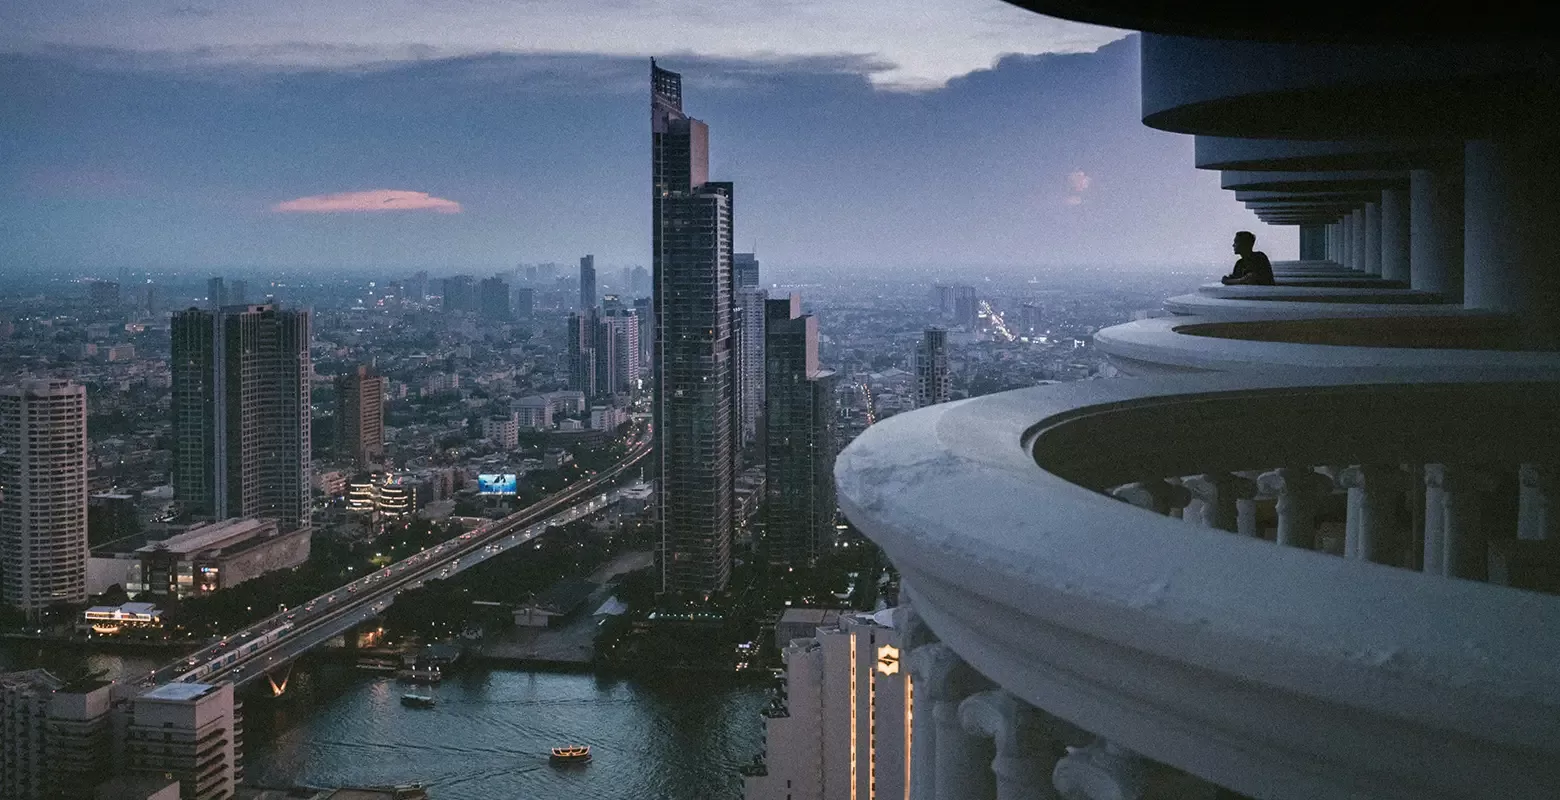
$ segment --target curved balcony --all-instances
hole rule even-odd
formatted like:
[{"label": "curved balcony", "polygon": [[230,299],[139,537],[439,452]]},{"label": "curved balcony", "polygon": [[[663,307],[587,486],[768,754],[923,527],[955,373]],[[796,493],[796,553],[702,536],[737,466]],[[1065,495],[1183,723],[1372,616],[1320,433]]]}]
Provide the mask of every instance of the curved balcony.
[{"label": "curved balcony", "polygon": [[1146,376],[1192,372],[1355,368],[1416,369],[1501,369],[1525,371],[1539,377],[1560,379],[1560,351],[1523,348],[1519,326],[1506,315],[1468,313],[1460,316],[1299,320],[1223,321],[1187,316],[1147,319],[1106,328],[1095,334],[1094,341],[1123,375]]},{"label": "curved balcony", "polygon": [[901,414],[871,427],[841,454],[835,467],[841,505],[854,525],[883,548],[900,572],[913,624],[905,627],[916,688],[914,797],[1020,798],[1024,781],[1048,775],[1065,797],[1149,797],[1156,782],[1180,781],[1176,797],[1213,797],[1217,787],[1258,798],[1548,798],[1560,780],[1560,597],[1485,582],[1560,586],[1555,465],[1560,462],[1560,384],[1511,375],[1340,370],[1299,377],[1249,373],[1063,384],[1002,393]]},{"label": "curved balcony", "polygon": [[1163,307],[1172,314],[1205,317],[1210,319],[1232,321],[1287,320],[1372,317],[1454,317],[1480,314],[1458,304],[1439,302],[1435,295],[1406,289],[1365,289],[1283,286],[1224,286],[1216,284],[1200,288],[1196,293],[1176,296],[1166,300]]}]

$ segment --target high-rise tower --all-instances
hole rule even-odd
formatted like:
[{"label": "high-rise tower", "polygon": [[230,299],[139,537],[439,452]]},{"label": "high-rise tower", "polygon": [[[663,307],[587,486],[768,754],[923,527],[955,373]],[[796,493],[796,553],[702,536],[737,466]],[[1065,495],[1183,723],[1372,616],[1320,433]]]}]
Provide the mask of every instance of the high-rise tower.
[{"label": "high-rise tower", "polygon": [[597,290],[596,277],[596,270],[594,264],[594,256],[589,254],[580,258],[579,265],[579,310],[588,311],[595,307]]},{"label": "high-rise tower", "polygon": [[364,468],[378,462],[384,454],[384,402],[385,380],[366,365],[360,365],[354,370],[336,379],[337,400],[335,449],[338,458]]},{"label": "high-rise tower", "polygon": [[832,475],[835,451],[836,401],[834,372],[819,368],[817,318],[800,312],[800,297],[791,294],[788,298],[767,300],[765,317],[766,507],[762,552],[772,565],[802,566],[812,563],[832,536],[835,511],[835,495]]},{"label": "high-rise tower", "polygon": [[3,598],[7,605],[32,612],[56,603],[82,603],[86,601],[87,529],[87,452],[85,387],[62,380],[31,380],[0,390],[0,568],[3,572]]},{"label": "high-rise tower", "polygon": [[652,60],[652,177],[655,430],[658,460],[662,591],[704,596],[724,589],[730,576],[737,425],[735,346],[732,325],[732,185],[708,182],[708,126],[682,113],[680,75],[657,67]]},{"label": "high-rise tower", "polygon": [[753,445],[759,438],[764,406],[764,383],[765,303],[768,298],[767,292],[759,286],[759,263],[753,253],[736,253],[734,267],[736,304],[742,321],[739,342],[739,378],[738,385],[741,440],[744,445]]},{"label": "high-rise tower", "polygon": [[283,530],[296,530],[310,525],[311,377],[310,312],[281,310],[270,304],[228,307],[215,312],[191,308],[172,316],[173,481],[176,495],[187,515],[220,520],[236,516],[259,516],[278,520]]},{"label": "high-rise tower", "polygon": [[948,401],[951,397],[951,381],[949,369],[947,343],[947,330],[939,326],[925,329],[922,343],[915,358],[916,392],[916,407],[919,408]]}]

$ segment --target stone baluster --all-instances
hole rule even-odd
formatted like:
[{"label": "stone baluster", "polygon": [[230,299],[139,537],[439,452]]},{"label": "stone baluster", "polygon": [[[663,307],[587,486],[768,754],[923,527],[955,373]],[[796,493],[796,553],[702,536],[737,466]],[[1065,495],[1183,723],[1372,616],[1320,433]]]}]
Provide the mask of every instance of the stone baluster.
[{"label": "stone baluster", "polygon": [[1348,489],[1345,557],[1385,564],[1402,565],[1403,543],[1396,527],[1396,507],[1410,482],[1397,466],[1372,464],[1350,467],[1340,474],[1340,483]]},{"label": "stone baluster", "polygon": [[991,765],[995,779],[997,800],[1056,800],[1058,796],[1048,778],[1057,759],[1055,740],[1051,738],[1044,714],[1006,691],[995,689],[971,695],[960,704],[960,717],[964,727],[970,733],[991,738],[995,746],[995,757]]},{"label": "stone baluster", "polygon": [[1162,479],[1157,479],[1126,484],[1111,491],[1111,495],[1135,506],[1163,515],[1170,515],[1174,509],[1184,508],[1191,499],[1191,493],[1183,486],[1172,484]]},{"label": "stone baluster", "polygon": [[[907,662],[912,672],[916,710],[912,731],[912,800],[929,800],[945,798],[967,798],[971,800],[992,800],[995,796],[995,780],[989,765],[992,759],[992,742],[969,734],[964,728],[959,717],[959,704],[968,696],[989,687],[989,682],[972,669],[947,644],[935,643],[918,647],[909,653]],[[920,760],[931,754],[930,776],[918,769]],[[928,716],[935,730],[930,736],[923,735],[922,719]],[[931,787],[929,794],[924,791],[929,782]]]},{"label": "stone baluster", "polygon": [[1331,493],[1333,485],[1331,480],[1309,469],[1286,467],[1262,474],[1258,480],[1259,487],[1264,493],[1276,496],[1277,531],[1276,542],[1281,545],[1309,549],[1315,548],[1316,521],[1321,499]]},{"label": "stone baluster", "polygon": [[[1201,521],[1205,526],[1233,532],[1240,532],[1239,500],[1253,500],[1257,491],[1255,481],[1228,473],[1208,473],[1184,478],[1184,485],[1196,498],[1202,501]],[[1247,527],[1254,529],[1254,507]]]},{"label": "stone baluster", "polygon": [[1560,541],[1560,478],[1554,468],[1546,464],[1529,464],[1520,465],[1520,484],[1518,528],[1518,539],[1533,541]]},{"label": "stone baluster", "polygon": [[1424,570],[1428,573],[1483,581],[1487,575],[1487,536],[1480,526],[1480,493],[1494,488],[1494,480],[1482,471],[1459,465],[1431,464],[1426,466],[1426,497]]},{"label": "stone baluster", "polygon": [[1148,788],[1148,762],[1133,752],[1102,739],[1086,747],[1069,747],[1066,755],[1057,762],[1052,774],[1053,785],[1064,800],[1141,800],[1146,796]]}]

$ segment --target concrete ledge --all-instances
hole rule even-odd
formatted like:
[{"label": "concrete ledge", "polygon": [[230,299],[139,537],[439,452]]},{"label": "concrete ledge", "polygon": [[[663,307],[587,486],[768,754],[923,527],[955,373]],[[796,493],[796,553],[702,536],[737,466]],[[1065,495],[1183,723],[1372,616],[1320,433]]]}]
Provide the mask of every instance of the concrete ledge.
[{"label": "concrete ledge", "polygon": [[[1263,299],[1241,299],[1214,297],[1201,294],[1188,294],[1169,298],[1164,305],[1172,314],[1204,317],[1219,321],[1262,321],[1266,320],[1409,316],[1434,317],[1476,314],[1457,304],[1413,302],[1388,302],[1314,301]],[[1272,288],[1268,287],[1227,287],[1232,288]],[[1295,290],[1304,287],[1278,287]]]},{"label": "concrete ledge", "polygon": [[1106,328],[1095,334],[1094,342],[1124,375],[1142,377],[1198,371],[1290,371],[1304,369],[1472,369],[1493,368],[1525,371],[1543,379],[1560,380],[1560,351],[1523,350],[1515,345],[1520,331],[1506,316],[1483,315],[1451,317],[1401,317],[1243,322],[1221,322],[1195,317],[1171,317],[1142,320]]},{"label": "concrete ledge", "polygon": [[901,414],[871,427],[844,450],[835,466],[840,502],[851,522],[884,549],[904,578],[905,594],[929,627],[976,670],[1031,704],[1116,743],[1245,795],[1276,799],[1357,798],[1551,797],[1560,771],[1560,597],[1423,574],[1297,549],[1190,525],[1119,502],[1097,491],[1111,482],[1281,464],[1423,461],[1446,457],[1553,462],[1560,446],[1556,385],[1465,376],[1338,371],[1297,377],[1253,374],[1084,382],[1008,392]]},{"label": "concrete ledge", "polygon": [[1343,283],[1363,283],[1367,285],[1339,286],[1318,279],[1290,278],[1273,286],[1206,284],[1198,287],[1197,294],[1205,297],[1234,300],[1285,301],[1323,303],[1349,303],[1432,304],[1440,302],[1438,296],[1423,291],[1413,290],[1391,281],[1339,281]]}]

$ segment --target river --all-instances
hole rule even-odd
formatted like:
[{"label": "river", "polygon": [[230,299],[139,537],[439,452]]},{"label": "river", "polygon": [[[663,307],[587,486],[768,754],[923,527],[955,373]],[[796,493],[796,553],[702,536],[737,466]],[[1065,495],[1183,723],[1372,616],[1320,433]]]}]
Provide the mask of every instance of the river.
[{"label": "river", "polygon": [[[706,677],[671,676],[650,680],[608,679],[586,674],[519,671],[471,666],[436,686],[417,689],[437,698],[433,709],[403,708],[399,697],[413,687],[342,664],[317,664],[293,676],[282,698],[256,697],[252,689],[245,706],[246,784],[272,786],[330,786],[424,782],[435,800],[544,799],[579,800],[739,800],[742,785],[735,769],[762,748],[762,690]],[[589,743],[595,759],[587,765],[551,767],[546,756],[551,745]],[[152,658],[91,655],[95,667],[123,674],[149,669]],[[15,668],[51,663],[8,642],[0,652],[0,666]]]}]

